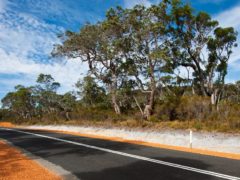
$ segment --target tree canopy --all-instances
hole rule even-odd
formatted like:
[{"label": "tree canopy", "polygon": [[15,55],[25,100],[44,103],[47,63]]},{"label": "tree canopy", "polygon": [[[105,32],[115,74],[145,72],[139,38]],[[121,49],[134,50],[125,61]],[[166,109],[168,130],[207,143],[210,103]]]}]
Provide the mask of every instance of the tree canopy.
[{"label": "tree canopy", "polygon": [[167,86],[165,79],[174,79],[184,81],[180,74],[176,74],[176,69],[183,67],[188,68],[191,73],[185,82],[191,82],[194,90],[200,95],[212,97],[212,104],[217,104],[221,97],[227,71],[227,64],[233,49],[236,45],[236,40],[237,34],[232,27],[222,28],[216,20],[212,20],[211,16],[204,12],[195,12],[190,5],[185,4],[178,0],[164,0],[157,5],[153,5],[149,8],[139,5],[137,5],[131,9],[124,9],[120,7],[112,8],[106,13],[106,19],[95,24],[88,24],[82,27],[79,32],[72,32],[68,31],[63,35],[65,39],[62,44],[55,46],[54,55],[66,56],[75,58],[80,57],[81,60],[88,63],[90,73],[105,84],[109,93],[111,94],[113,106],[117,114],[121,114],[120,100],[118,94],[123,87],[124,81],[134,81],[132,89],[138,89],[143,93],[146,98],[143,116],[148,118],[152,115],[156,98],[156,94],[158,90]]}]

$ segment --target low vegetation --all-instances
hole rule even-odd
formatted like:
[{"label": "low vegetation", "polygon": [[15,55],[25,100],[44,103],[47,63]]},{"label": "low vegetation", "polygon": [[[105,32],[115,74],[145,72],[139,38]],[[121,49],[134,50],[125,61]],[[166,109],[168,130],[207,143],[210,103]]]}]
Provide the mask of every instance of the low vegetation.
[{"label": "low vegetation", "polygon": [[18,85],[13,92],[9,92],[2,100],[2,108],[0,112],[0,118],[4,120],[10,120],[16,123],[34,123],[51,124],[55,123],[72,124],[91,124],[132,127],[179,128],[193,128],[199,130],[240,131],[240,81],[230,84],[225,83],[228,67],[228,61],[236,44],[237,32],[231,27],[223,28],[205,12],[195,12],[190,5],[183,3],[179,0],[162,0],[159,5],[153,5],[148,8],[138,5],[131,9],[124,9],[120,7],[113,8],[108,11],[104,20],[95,24],[87,24],[81,28],[79,32],[67,31],[59,37],[63,42],[54,46],[52,53],[53,58],[64,57],[76,58],[88,64],[89,70],[88,75],[76,83],[76,91],[58,95],[57,91],[60,86],[51,75],[40,74],[35,86],[29,87]]}]

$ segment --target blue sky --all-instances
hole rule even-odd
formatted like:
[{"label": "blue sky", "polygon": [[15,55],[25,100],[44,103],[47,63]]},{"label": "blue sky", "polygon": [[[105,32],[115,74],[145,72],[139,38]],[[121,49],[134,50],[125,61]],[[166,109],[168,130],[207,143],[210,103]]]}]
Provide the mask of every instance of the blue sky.
[{"label": "blue sky", "polygon": [[[87,22],[96,22],[104,18],[105,13],[108,8],[120,5],[126,8],[130,8],[139,3],[149,6],[161,0],[72,0],[0,0],[0,88],[0,99],[8,92],[12,91],[15,85],[20,84],[27,85],[32,85],[40,73],[50,74],[63,85],[59,92],[65,92],[73,89],[75,82],[86,73],[87,69],[86,65],[77,60],[59,61],[50,59],[49,55],[54,44],[60,42],[56,36],[57,33],[63,32],[67,29],[74,31],[78,31],[81,26]],[[185,0],[193,5],[197,11],[201,10],[206,11],[219,21],[222,26],[232,26],[240,32],[240,0]],[[229,72],[227,76],[227,82],[233,82],[240,79],[240,46],[234,50],[229,66]]]}]

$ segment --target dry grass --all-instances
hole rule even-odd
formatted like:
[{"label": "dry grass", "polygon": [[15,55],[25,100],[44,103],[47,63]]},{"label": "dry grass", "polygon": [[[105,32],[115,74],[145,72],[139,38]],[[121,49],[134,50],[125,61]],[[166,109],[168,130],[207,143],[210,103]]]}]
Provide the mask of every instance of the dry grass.
[{"label": "dry grass", "polygon": [[[132,128],[151,129],[155,130],[170,129],[191,129],[196,131],[215,132],[239,133],[240,133],[240,121],[238,120],[232,121],[234,120],[217,121],[219,120],[185,120],[161,121],[153,119],[154,120],[150,119],[149,121],[145,120],[139,120],[127,118],[126,119],[120,120],[97,120],[99,121],[93,120],[68,120],[70,121],[63,120],[53,121],[49,120],[41,121],[37,120],[33,121],[25,121],[20,123],[20,125],[69,125],[90,126],[97,127],[114,128],[114,127],[131,129]],[[16,123],[4,122],[0,122],[0,127],[14,127]]]},{"label": "dry grass", "polygon": [[236,128],[236,126],[232,127],[232,122],[225,122],[210,120],[203,121],[197,120],[191,120],[187,121],[187,120],[183,121],[179,120],[171,121],[149,121],[143,120],[127,119],[125,120],[117,120],[119,121],[111,120],[100,121],[82,120],[76,120],[64,121],[64,120],[53,123],[50,121],[42,123],[41,122],[33,123],[24,123],[21,125],[34,125],[32,124],[39,125],[70,125],[89,126],[96,127],[113,128],[140,129],[150,129],[154,130],[173,129],[191,129],[195,131],[216,132],[238,133],[240,133],[240,128]]}]

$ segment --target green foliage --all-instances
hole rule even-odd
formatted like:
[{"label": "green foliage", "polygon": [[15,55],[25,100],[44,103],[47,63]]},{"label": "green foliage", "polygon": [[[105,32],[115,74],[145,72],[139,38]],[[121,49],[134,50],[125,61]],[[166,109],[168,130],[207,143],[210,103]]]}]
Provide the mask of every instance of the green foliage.
[{"label": "green foliage", "polygon": [[157,119],[166,121],[171,120],[176,120],[177,118],[176,109],[178,106],[180,102],[178,101],[180,100],[178,96],[171,95],[167,95],[164,100],[165,101],[160,101],[159,104],[156,105],[155,110],[155,115]]},{"label": "green foliage", "polygon": [[220,97],[227,72],[227,65],[233,48],[236,47],[236,40],[237,34],[232,27],[223,28],[219,26],[218,22],[211,19],[211,16],[204,12],[200,12],[196,14],[193,11],[189,6],[183,4],[179,1],[175,1],[172,9],[173,27],[173,36],[175,39],[172,44],[172,52],[174,60],[177,66],[182,66],[191,68],[193,71],[193,82],[199,87],[201,94],[199,95],[211,96],[215,91],[219,92],[217,96]]},{"label": "green foliage", "polygon": [[56,94],[56,90],[61,86],[58,82],[55,82],[53,78],[49,75],[40,74],[37,80],[38,85],[31,87],[25,87],[21,85],[16,86],[14,92],[9,92],[2,100],[2,105],[5,110],[5,115],[12,114],[12,116],[18,119],[25,119],[23,120],[32,119],[40,119],[46,115],[53,114],[58,114],[64,111],[66,119],[69,119],[68,113],[72,111],[76,103],[75,97],[71,93],[67,93],[63,95]]},{"label": "green foliage", "polygon": [[105,106],[106,108],[108,101],[107,103],[108,98],[106,94],[105,89],[99,86],[96,82],[94,78],[90,76],[85,76],[87,77],[84,77],[83,81],[78,81],[76,84],[77,89],[78,87],[78,92],[77,92],[81,99],[81,102],[87,107],[91,106],[92,107],[101,106]]},{"label": "green foliage", "polygon": [[[131,9],[124,9],[120,7],[112,8],[107,11],[105,20],[92,25],[88,24],[82,27],[78,33],[67,31],[64,35],[65,37],[62,45],[57,45],[53,52],[54,55],[66,56],[76,58],[80,57],[81,60],[88,63],[90,73],[103,83],[110,93],[113,107],[117,113],[121,114],[121,105],[125,98],[124,96],[119,96],[124,88],[121,84],[131,79],[135,81],[135,87],[141,90],[146,98],[144,116],[152,115],[156,99],[156,88],[165,85],[164,77],[175,78],[176,85],[187,84],[192,84],[196,90],[197,95],[213,96],[212,104],[213,102],[216,106],[222,95],[224,82],[227,71],[227,67],[228,61],[233,49],[236,45],[235,43],[237,34],[232,27],[223,28],[205,12],[201,12],[195,13],[191,6],[183,3],[179,0],[165,0],[156,5],[147,8],[141,5],[137,5]],[[186,79],[179,76],[179,74],[175,74],[175,70],[182,66],[188,68],[192,71],[191,78]],[[206,52],[207,58],[202,56]]]},{"label": "green foliage", "polygon": [[54,81],[54,78],[50,75],[49,74],[45,75],[46,74],[40,74],[38,77],[36,82],[40,84],[39,85],[38,88],[42,90],[49,91],[55,91],[60,87],[60,83]]},{"label": "green foliage", "polygon": [[9,92],[2,100],[2,107],[8,109],[9,109],[14,113],[15,113],[20,117],[26,119],[26,118],[30,118],[32,117],[34,112],[33,111],[35,105],[36,105],[32,97],[32,92],[31,88],[26,88],[22,86],[19,85],[15,87],[16,92]]},{"label": "green foliage", "polygon": [[192,119],[199,120],[204,120],[208,119],[211,113],[211,108],[210,101],[208,97],[194,96],[183,96],[182,98],[181,96],[180,102],[177,108],[176,107],[177,118],[181,120],[194,120]]}]

